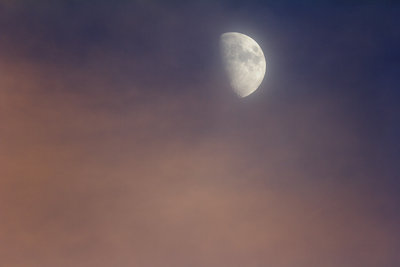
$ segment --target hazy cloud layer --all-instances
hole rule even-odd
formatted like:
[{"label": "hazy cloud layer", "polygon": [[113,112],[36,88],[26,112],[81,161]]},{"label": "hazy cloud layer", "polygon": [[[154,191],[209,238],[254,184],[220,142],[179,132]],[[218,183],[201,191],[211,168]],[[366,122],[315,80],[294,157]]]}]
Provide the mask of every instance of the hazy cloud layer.
[{"label": "hazy cloud layer", "polygon": [[[224,13],[216,6],[208,21],[191,8],[183,17],[199,16],[192,20],[194,29],[201,29],[201,22],[209,23],[207,28],[189,40],[191,29],[174,20],[174,11],[159,4],[149,5],[148,13],[165,16],[141,31],[140,17],[131,18],[124,13],[110,21],[111,29],[104,40],[78,38],[74,45],[76,31],[62,19],[56,29],[64,27],[72,34],[70,41],[48,42],[57,35],[34,37],[28,44],[17,38],[28,36],[17,24],[10,28],[10,34],[1,39],[0,83],[0,266],[141,266],[145,267],[172,266],[268,266],[365,267],[394,266],[400,262],[398,251],[400,244],[398,204],[395,194],[389,193],[392,177],[383,171],[379,158],[381,132],[373,129],[382,119],[361,106],[367,102],[374,109],[374,100],[359,101],[358,85],[372,92],[380,80],[371,85],[361,81],[367,71],[360,60],[374,51],[374,56],[381,54],[379,45],[368,44],[349,59],[350,68],[356,68],[352,76],[339,68],[344,63],[335,56],[338,52],[349,49],[345,32],[336,33],[340,38],[325,47],[331,53],[310,60],[310,71],[301,71],[302,53],[309,53],[313,43],[307,22],[299,26],[305,35],[304,46],[294,52],[291,42],[301,33],[289,33],[291,28],[275,17],[269,18],[271,35],[277,38],[269,42],[271,73],[260,92],[244,100],[237,99],[224,85],[215,59],[216,51],[211,40],[217,42],[217,31],[229,25],[227,17],[247,20],[239,13]],[[364,43],[364,27],[352,24],[357,35],[348,33],[354,42]],[[50,49],[39,52],[31,48],[44,44]],[[148,49],[146,42],[158,42],[163,44]],[[328,74],[331,69],[336,70],[337,80]],[[89,25],[80,15],[77,20],[85,26]],[[137,46],[131,50],[120,40]],[[316,27],[317,36],[323,37],[321,28]],[[318,69],[318,77],[311,79],[313,71]],[[124,36],[130,28],[134,37]],[[52,26],[44,26],[44,36]],[[379,27],[370,34],[375,38]]]}]

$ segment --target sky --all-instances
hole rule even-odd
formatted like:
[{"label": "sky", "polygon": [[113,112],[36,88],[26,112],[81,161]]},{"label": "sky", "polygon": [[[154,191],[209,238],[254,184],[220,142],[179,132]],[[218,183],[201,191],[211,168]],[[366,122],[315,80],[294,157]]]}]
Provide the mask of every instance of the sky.
[{"label": "sky", "polygon": [[[169,267],[395,267],[400,265],[400,146],[398,140],[400,133],[400,48],[400,5],[392,1],[172,1],[150,0],[144,1],[0,0],[0,265],[10,267],[40,266],[77,267]],[[219,40],[221,33],[234,31],[247,34],[258,42],[266,56],[267,74],[259,89],[246,98],[238,98],[229,87],[220,59]]]}]

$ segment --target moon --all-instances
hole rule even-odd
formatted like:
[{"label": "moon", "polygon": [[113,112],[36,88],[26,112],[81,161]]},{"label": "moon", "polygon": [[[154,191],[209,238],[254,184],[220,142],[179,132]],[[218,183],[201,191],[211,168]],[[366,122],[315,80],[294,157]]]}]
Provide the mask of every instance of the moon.
[{"label": "moon", "polygon": [[266,62],[263,51],[256,41],[244,34],[235,32],[228,32],[221,35],[220,40],[220,46],[223,64],[228,76],[231,87],[238,96],[243,98],[254,92],[260,85],[265,75],[266,69]]}]

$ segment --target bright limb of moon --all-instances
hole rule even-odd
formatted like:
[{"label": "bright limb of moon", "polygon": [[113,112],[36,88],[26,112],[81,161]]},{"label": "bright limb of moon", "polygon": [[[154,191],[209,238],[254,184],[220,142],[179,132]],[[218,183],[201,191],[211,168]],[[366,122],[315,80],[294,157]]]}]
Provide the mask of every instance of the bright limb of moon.
[{"label": "bright limb of moon", "polygon": [[221,35],[220,40],[220,45],[224,66],[229,78],[230,84],[235,93],[240,97],[246,97],[255,91],[260,85],[265,75],[266,69],[266,61],[262,50],[255,40],[246,35],[235,32],[228,32]]}]

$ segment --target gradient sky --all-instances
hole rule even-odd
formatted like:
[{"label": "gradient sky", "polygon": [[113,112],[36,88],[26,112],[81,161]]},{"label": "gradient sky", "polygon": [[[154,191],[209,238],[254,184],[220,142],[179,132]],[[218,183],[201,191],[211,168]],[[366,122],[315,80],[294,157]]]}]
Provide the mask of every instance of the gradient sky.
[{"label": "gradient sky", "polygon": [[[0,0],[0,266],[15,267],[132,267],[396,267],[400,266],[400,117],[400,5],[387,1],[304,1],[198,1],[92,1]],[[228,31],[243,32],[258,41],[267,59],[267,75],[260,88],[247,98],[239,99],[228,86],[219,59],[219,35]]]}]

